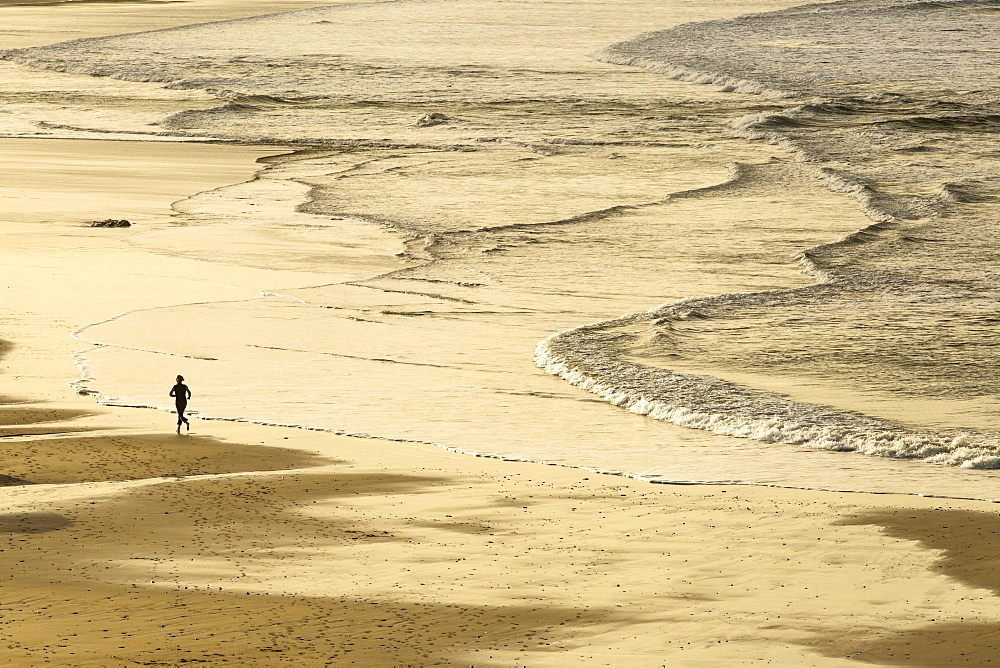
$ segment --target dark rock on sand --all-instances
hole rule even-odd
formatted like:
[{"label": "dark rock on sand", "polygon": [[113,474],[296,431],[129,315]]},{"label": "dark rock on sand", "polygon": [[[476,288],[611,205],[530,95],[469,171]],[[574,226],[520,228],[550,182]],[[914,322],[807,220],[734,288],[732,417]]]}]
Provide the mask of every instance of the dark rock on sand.
[{"label": "dark rock on sand", "polygon": [[418,127],[427,127],[446,123],[451,119],[447,116],[443,114],[434,112],[434,113],[426,114],[418,119],[415,124]]},{"label": "dark rock on sand", "polygon": [[129,221],[124,219],[106,219],[102,221],[94,221],[90,223],[89,227],[98,227],[121,228],[129,227],[133,224]]}]

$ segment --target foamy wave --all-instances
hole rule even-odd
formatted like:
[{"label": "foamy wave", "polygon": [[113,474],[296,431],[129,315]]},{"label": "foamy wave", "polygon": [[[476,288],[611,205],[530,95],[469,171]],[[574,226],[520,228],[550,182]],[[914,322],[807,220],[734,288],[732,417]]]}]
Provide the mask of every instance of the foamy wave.
[{"label": "foamy wave", "polygon": [[[875,456],[905,459],[919,459],[930,463],[981,469],[1000,469],[1000,444],[991,438],[973,434],[945,435],[911,431],[868,416],[795,402],[776,394],[750,389],[711,377],[688,376],[624,361],[613,353],[621,328],[668,317],[685,317],[704,300],[692,299],[656,312],[643,313],[560,332],[539,343],[534,360],[540,368],[633,413],[687,427],[735,437],[835,451],[848,451]],[[727,297],[710,298],[717,302]]]},{"label": "foamy wave", "polygon": [[666,76],[672,79],[692,83],[719,86],[723,92],[730,92],[760,95],[771,98],[782,99],[800,97],[800,93],[771,87],[762,82],[748,79],[736,78],[721,72],[699,71],[668,62],[663,62],[650,58],[628,54],[617,44],[593,52],[592,57],[602,62],[619,65],[637,67]]},{"label": "foamy wave", "polygon": [[[645,33],[602,49],[594,56],[607,62],[642,67],[680,80],[721,85],[727,90],[752,93],[766,93],[782,97],[855,94],[873,100],[892,100],[897,83],[921,82],[921,87],[947,80],[948,89],[996,90],[993,59],[985,55],[984,47],[994,45],[987,31],[967,28],[979,12],[985,21],[991,20],[998,3],[978,0],[961,0],[930,3],[901,0],[872,0],[865,2],[834,2],[800,6],[780,11],[746,15],[730,19],[686,24],[665,30]],[[968,54],[961,67],[950,68],[942,78],[941,52]]]},{"label": "foamy wave", "polygon": [[[733,120],[729,124],[738,135],[753,140],[765,140],[790,152],[802,163],[822,162],[825,158],[809,146],[810,137],[799,139],[788,131],[806,127],[823,127],[838,123],[812,115],[819,110],[828,114],[832,107],[842,107],[842,113],[849,115],[862,112],[853,109],[849,104],[839,105],[826,104],[822,105],[805,105],[780,112],[771,112],[748,115]],[[863,213],[877,223],[889,223],[896,220],[911,220],[933,213],[931,202],[917,198],[906,198],[894,197],[878,190],[875,185],[856,175],[830,167],[818,167],[812,170],[813,175],[831,191],[848,195],[858,202]]]}]

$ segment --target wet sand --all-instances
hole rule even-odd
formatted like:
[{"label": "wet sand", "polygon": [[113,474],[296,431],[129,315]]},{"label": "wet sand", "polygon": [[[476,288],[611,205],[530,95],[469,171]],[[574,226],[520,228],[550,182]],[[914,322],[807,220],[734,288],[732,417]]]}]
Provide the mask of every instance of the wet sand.
[{"label": "wet sand", "polygon": [[154,30],[201,21],[223,20],[325,5],[341,4],[336,1],[308,0],[244,0],[236,4],[230,0],[78,0],[0,0],[0,8],[6,8],[10,23],[4,26],[2,48],[19,48],[90,36]]},{"label": "wet sand", "polygon": [[169,414],[95,406],[96,417],[56,416],[38,401],[5,407],[5,421],[20,410],[22,426],[77,428],[80,434],[5,438],[2,531],[7,604],[0,630],[0,658],[9,665],[175,664],[195,660],[217,665],[344,664],[391,665],[696,665],[770,661],[779,665],[850,665],[850,660],[889,665],[991,665],[999,617],[994,547],[999,526],[994,507],[980,502],[746,487],[654,485],[572,469],[464,456],[438,449],[247,424],[195,421],[195,436],[171,435]]},{"label": "wet sand", "polygon": [[[49,166],[66,165],[72,189],[53,188],[46,204],[1,217],[0,274],[5,291],[0,337],[11,341],[0,360],[0,475],[0,571],[6,595],[0,622],[0,661],[8,665],[320,665],[744,665],[992,665],[1000,639],[1000,605],[996,577],[997,505],[982,502],[734,486],[654,485],[575,469],[464,456],[429,446],[338,436],[327,433],[194,418],[192,435],[173,435],[174,417],[166,412],[100,405],[66,385],[79,377],[71,355],[80,348],[71,331],[130,308],[256,296],[257,286],[310,285],[308,274],[243,268],[161,255],[122,244],[122,231],[83,227],[92,215],[121,209],[123,193],[99,171],[78,167],[104,164],[113,149],[117,169],[133,174],[128,195],[144,226],[168,225],[171,175],[185,173],[181,195],[251,177],[262,151],[251,147],[70,141],[48,144]],[[0,161],[8,177],[18,169],[24,193],[59,176],[28,174],[24,140],[0,141]],[[174,370],[165,362],[165,392]]]}]

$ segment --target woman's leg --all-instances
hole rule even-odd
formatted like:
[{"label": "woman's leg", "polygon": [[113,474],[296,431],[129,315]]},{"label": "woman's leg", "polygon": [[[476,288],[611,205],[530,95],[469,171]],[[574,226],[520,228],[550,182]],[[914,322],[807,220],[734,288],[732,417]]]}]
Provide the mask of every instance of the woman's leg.
[{"label": "woman's leg", "polygon": [[176,406],[178,418],[177,425],[177,433],[180,433],[181,425],[183,423],[187,425],[188,431],[190,428],[190,423],[184,415],[186,408],[186,403],[182,403],[178,402]]}]

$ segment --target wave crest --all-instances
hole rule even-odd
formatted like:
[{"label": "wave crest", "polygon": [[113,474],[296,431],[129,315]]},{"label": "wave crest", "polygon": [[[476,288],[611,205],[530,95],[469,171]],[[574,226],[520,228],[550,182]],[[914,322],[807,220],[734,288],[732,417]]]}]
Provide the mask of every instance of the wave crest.
[{"label": "wave crest", "polygon": [[[882,457],[923,460],[930,463],[981,469],[1000,469],[1000,443],[994,437],[972,434],[944,435],[914,431],[860,414],[796,402],[777,394],[746,388],[714,377],[685,375],[628,362],[615,353],[622,329],[656,319],[689,316],[702,300],[695,299],[672,305],[664,310],[642,313],[560,332],[540,342],[536,350],[535,362],[540,368],[635,414],[728,436],[835,451],[847,451]],[[729,296],[710,298],[717,302]]]}]

